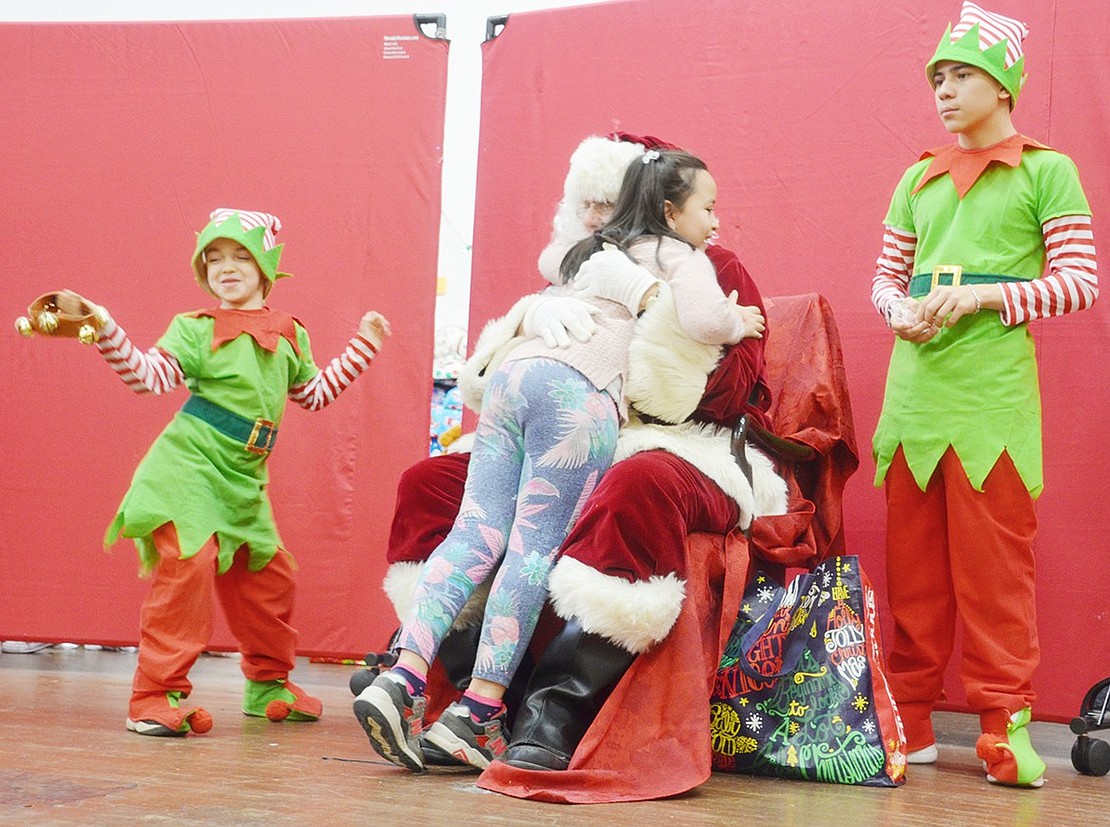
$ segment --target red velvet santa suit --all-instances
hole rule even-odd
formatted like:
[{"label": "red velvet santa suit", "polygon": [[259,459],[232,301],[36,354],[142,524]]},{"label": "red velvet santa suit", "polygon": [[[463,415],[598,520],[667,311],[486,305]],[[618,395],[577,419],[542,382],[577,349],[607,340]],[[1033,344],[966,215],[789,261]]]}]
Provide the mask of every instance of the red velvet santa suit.
[{"label": "red velvet santa suit", "polygon": [[[686,535],[693,532],[730,533],[741,519],[737,496],[751,507],[751,496],[735,491],[748,486],[728,449],[728,440],[715,433],[713,422],[731,426],[744,412],[765,426],[771,398],[764,376],[764,339],[745,339],[721,357],[719,347],[696,345],[691,358],[702,363],[691,376],[662,378],[661,384],[685,383],[683,391],[649,401],[646,406],[671,420],[682,420],[692,413],[692,428],[707,435],[687,441],[709,443],[717,469],[712,480],[679,455],[652,449],[657,438],[674,429],[648,425],[632,445],[623,437],[626,453],[604,476],[563,548],[585,556],[585,566],[603,573],[601,584],[616,583],[609,569],[618,569],[620,581],[637,589],[637,603],[650,603],[653,609],[632,624],[647,623],[643,636],[630,643],[622,632],[610,636],[634,653],[663,638],[675,621],[682,601]],[[389,567],[383,586],[400,617],[404,617],[422,564],[450,530],[463,493],[469,454],[452,454],[426,459],[408,469],[400,479],[387,553]],[[758,288],[735,254],[716,245],[706,249],[724,293],[737,290],[739,304],[764,306]],[[477,347],[493,351],[516,332],[524,307],[519,307],[487,326]],[[453,698],[444,698],[442,674],[433,666],[429,696],[429,721]],[[480,623],[485,592],[479,589],[456,621],[455,629]],[[662,320],[653,333],[668,352],[675,338],[686,335]],[[641,323],[670,318],[662,300],[645,313]],[[654,364],[629,380],[644,385],[659,379]],[[592,555],[611,544],[622,553],[608,562]],[[652,335],[637,331],[637,348],[650,350]],[[467,375],[470,401],[480,398],[474,377]],[[691,457],[698,464],[706,445],[695,445]],[[773,475],[770,464],[763,458],[757,472]],[[572,596],[581,592],[574,583],[566,591]],[[786,510],[780,503],[762,510]],[[654,481],[649,490],[642,484],[646,478]],[[624,618],[615,621],[621,627],[630,621]],[[484,361],[476,355],[469,364]],[[652,355],[640,353],[643,362]]]},{"label": "red velvet santa suit", "polygon": [[[517,796],[556,801],[594,802],[644,799],[676,794],[702,783],[711,772],[707,704],[722,645],[734,621],[748,570],[748,545],[738,527],[743,520],[738,499],[752,506],[726,468],[733,463],[725,437],[719,434],[713,478],[676,453],[653,450],[639,434],[628,456],[609,470],[563,549],[572,556],[571,573],[557,595],[572,604],[576,595],[598,583],[636,591],[636,605],[652,607],[641,618],[590,617],[596,629],[642,655],[637,658],[585,736],[567,772],[531,773],[496,762],[479,780],[480,786]],[[818,457],[797,480],[789,474],[789,513],[756,519],[751,526],[759,564],[808,565],[818,554],[841,548],[840,492],[857,463],[838,338],[826,302],[812,295],[770,303],[790,331],[783,341],[790,350],[794,331],[824,331],[824,336],[806,335],[806,370],[793,382],[784,372],[773,380],[780,431],[816,448]],[[449,529],[465,482],[466,454],[427,459],[406,472],[399,487],[397,509],[389,545],[386,589],[399,607],[407,596],[409,577]],[[763,375],[765,340],[748,340],[730,349],[709,376],[694,417],[700,423],[731,423],[744,411],[766,425],[771,395]],[[724,290],[738,289],[741,303],[763,305],[753,281],[731,252],[712,246],[709,251]],[[696,443],[714,441],[712,436],[688,433],[695,448],[673,447],[700,461]],[[666,439],[669,428],[649,425],[646,432]],[[585,620],[590,607],[580,612],[564,607],[562,614]],[[783,365],[798,357],[793,351],[782,353]]]}]

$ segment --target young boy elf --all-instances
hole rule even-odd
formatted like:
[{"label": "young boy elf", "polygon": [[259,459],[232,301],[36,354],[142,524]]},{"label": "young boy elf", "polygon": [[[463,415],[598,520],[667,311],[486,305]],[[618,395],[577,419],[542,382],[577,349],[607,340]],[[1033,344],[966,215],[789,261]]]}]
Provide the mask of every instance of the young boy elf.
[{"label": "young boy elf", "polygon": [[141,354],[103,308],[95,307],[103,322],[97,344],[103,357],[134,392],[161,394],[184,384],[191,395],[143,458],[104,540],[108,546],[122,536],[135,539],[144,571],[153,571],[151,589],[141,608],[138,665],[134,678],[126,728],[143,735],[169,736],[208,732],[213,722],[204,709],[181,704],[193,688],[186,675],[211,637],[214,590],[239,645],[246,684],[242,708],[247,715],[308,722],[321,716],[323,704],[290,681],[297,636],[290,622],[294,599],[293,563],[278,534],[267,493],[267,458],[275,444],[287,397],[312,412],[327,405],[367,368],[390,332],[389,321],[374,311],[366,313],[342,354],[321,371],[314,363],[306,330],[295,317],[266,307],[264,301],[276,279],[289,275],[277,270],[283,246],[274,244],[280,222],[268,213],[218,209],[198,236],[192,264],[197,283],[219,301],[218,307],[177,315],[155,347]]},{"label": "young boy elf", "polygon": [[963,626],[962,678],[970,707],[979,714],[982,733],[976,745],[990,782],[1029,787],[1042,785],[1045,765],[1033,749],[1027,729],[1035,696],[1031,678],[1040,658],[1035,617],[1033,538],[1037,527],[1033,501],[1042,491],[1041,418],[1036,359],[1028,321],[1089,308],[1097,296],[1096,261],[1088,203],[1071,159],[1016,132],[1010,116],[1025,79],[1022,46],[1026,25],[965,1],[958,24],[948,27],[926,69],[941,121],[958,142],[928,152],[901,177],[886,217],[883,245],[872,287],[872,301],[896,334],[882,410],[873,442],[878,484],[885,483],[888,512],[886,549],[890,605],[896,626],[888,673],[905,727],[911,763],[931,763],[938,757],[929,713],[940,696],[958,614]]}]

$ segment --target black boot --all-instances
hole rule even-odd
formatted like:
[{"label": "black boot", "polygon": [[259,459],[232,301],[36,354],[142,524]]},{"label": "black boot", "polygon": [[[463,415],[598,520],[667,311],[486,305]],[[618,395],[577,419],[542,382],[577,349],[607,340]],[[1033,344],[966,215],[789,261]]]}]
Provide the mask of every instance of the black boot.
[{"label": "black boot", "polygon": [[515,767],[532,770],[565,770],[580,741],[607,699],[636,656],[599,635],[584,632],[576,621],[569,621],[544,651],[536,665],[514,724],[510,744],[500,760]]},{"label": "black boot", "polygon": [[357,698],[382,672],[387,670],[395,664],[397,659],[397,653],[391,650],[393,639],[391,639],[390,650],[378,653],[367,653],[364,657],[364,661],[369,668],[361,670],[352,674],[349,680],[349,687],[352,694]]}]

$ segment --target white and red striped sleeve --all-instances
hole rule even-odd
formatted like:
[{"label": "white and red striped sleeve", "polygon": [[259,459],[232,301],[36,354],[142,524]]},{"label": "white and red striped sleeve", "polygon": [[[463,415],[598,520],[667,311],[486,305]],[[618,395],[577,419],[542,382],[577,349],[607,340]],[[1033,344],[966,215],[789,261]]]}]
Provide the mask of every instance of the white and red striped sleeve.
[{"label": "white and red striped sleeve", "polygon": [[112,319],[100,331],[96,345],[101,355],[132,390],[139,394],[150,393],[158,395],[174,389],[184,382],[185,376],[177,360],[169,354],[154,347],[143,353],[136,349],[121,327]]},{"label": "white and red striped sleeve", "polygon": [[1041,227],[1046,251],[1046,274],[1040,279],[1001,284],[1005,307],[1001,313],[1002,324],[1013,325],[1037,319],[1060,315],[1085,309],[1093,305],[1098,295],[1097,262],[1090,216],[1072,214],[1045,222]]},{"label": "white and red striped sleeve", "polygon": [[377,351],[373,344],[361,335],[357,334],[349,340],[343,353],[334,359],[306,383],[290,387],[289,398],[306,410],[315,411],[327,406],[369,367]]},{"label": "white and red striped sleeve", "polygon": [[908,296],[910,280],[912,276],[916,249],[917,238],[915,234],[888,226],[885,226],[881,254],[876,263],[876,272],[873,278],[871,296],[873,304],[890,324],[890,309],[893,303]]}]

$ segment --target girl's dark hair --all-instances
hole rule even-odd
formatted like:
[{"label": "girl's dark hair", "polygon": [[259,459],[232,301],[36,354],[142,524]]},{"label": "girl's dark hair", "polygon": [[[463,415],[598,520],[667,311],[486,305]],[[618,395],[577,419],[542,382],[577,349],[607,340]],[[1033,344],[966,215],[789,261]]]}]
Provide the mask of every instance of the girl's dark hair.
[{"label": "girl's dark hair", "polygon": [[625,173],[611,219],[598,230],[569,249],[560,264],[560,278],[564,284],[572,279],[583,262],[609,242],[627,254],[630,245],[642,236],[671,237],[690,244],[667,225],[664,202],[669,201],[680,210],[692,192],[698,170],[707,170],[705,162],[682,150],[649,151],[643,158],[632,161]]}]

